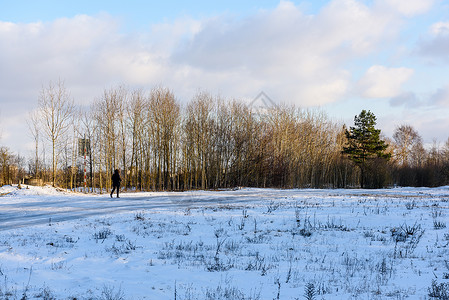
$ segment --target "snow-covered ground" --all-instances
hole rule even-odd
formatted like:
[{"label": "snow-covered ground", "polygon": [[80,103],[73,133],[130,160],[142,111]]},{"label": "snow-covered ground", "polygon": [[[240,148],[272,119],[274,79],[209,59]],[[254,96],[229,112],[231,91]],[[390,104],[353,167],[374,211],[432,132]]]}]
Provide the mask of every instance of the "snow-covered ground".
[{"label": "snow-covered ground", "polygon": [[119,199],[103,195],[90,195],[62,192],[49,187],[22,189],[5,185],[0,191],[0,299],[406,299],[427,299],[439,293],[449,292],[449,231],[447,227],[449,188],[403,188],[380,190],[298,190],[244,189],[233,191],[194,191],[174,193],[123,193]]}]

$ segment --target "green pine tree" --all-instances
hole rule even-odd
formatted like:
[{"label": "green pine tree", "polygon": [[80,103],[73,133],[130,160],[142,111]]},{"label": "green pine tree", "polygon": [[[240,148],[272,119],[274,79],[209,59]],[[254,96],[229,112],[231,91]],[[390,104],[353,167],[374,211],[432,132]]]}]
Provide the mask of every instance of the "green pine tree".
[{"label": "green pine tree", "polygon": [[376,122],[376,116],[370,111],[363,110],[360,114],[354,118],[354,127],[350,127],[350,130],[345,130],[345,134],[347,139],[347,145],[343,147],[343,153],[348,155],[349,158],[360,168],[361,174],[361,187],[365,188],[367,165],[370,160],[378,158],[388,160],[392,154],[384,153],[388,146],[384,141],[380,139],[380,134],[381,130],[375,128]]}]

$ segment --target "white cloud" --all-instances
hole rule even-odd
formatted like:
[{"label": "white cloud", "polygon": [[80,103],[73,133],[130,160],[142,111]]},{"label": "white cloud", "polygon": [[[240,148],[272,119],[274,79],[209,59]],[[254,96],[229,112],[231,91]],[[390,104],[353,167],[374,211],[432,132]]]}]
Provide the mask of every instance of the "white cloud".
[{"label": "white cloud", "polygon": [[422,105],[422,104],[420,100],[415,93],[411,92],[404,92],[390,99],[390,105],[393,106],[403,106],[408,108],[419,107]]},{"label": "white cloud", "polygon": [[[254,96],[260,90],[266,90],[273,98],[293,102],[300,105],[320,105],[337,101],[348,92],[350,84],[350,75],[344,64],[354,58],[366,55],[378,49],[383,42],[391,41],[396,35],[399,29],[397,20],[390,15],[386,15],[359,2],[352,0],[336,0],[331,2],[316,15],[306,15],[292,3],[284,1],[273,11],[262,11],[255,15],[242,20],[238,20],[225,16],[206,20],[199,31],[177,48],[172,57],[176,64],[184,65],[208,75],[218,72],[222,74],[237,74],[240,78],[240,84],[248,90],[248,82],[259,82],[252,87]],[[217,84],[226,87],[230,81],[225,79]],[[228,86],[232,90],[239,89],[239,86]]]},{"label": "white cloud", "polygon": [[0,62],[9,72],[0,72],[0,87],[6,94],[27,86],[36,96],[40,86],[58,78],[65,80],[68,88],[80,94],[74,94],[75,100],[87,103],[103,88],[112,84],[124,82],[129,85],[151,86],[157,84],[167,85],[178,91],[204,88],[224,92],[225,96],[251,96],[263,89],[277,99],[304,105],[324,104],[337,101],[349,91],[351,75],[344,65],[350,60],[370,53],[395,37],[399,30],[397,19],[355,0],[333,0],[316,15],[306,15],[290,1],[283,1],[273,10],[265,10],[244,18],[237,19],[227,15],[201,20],[182,18],[170,23],[152,25],[151,31],[138,34],[119,33],[120,24],[108,15],[90,16],[80,15],[69,19],[63,18],[47,23],[22,24],[0,23],[1,55]]},{"label": "white cloud", "polygon": [[405,92],[389,100],[392,106],[403,106],[407,108],[422,108],[427,110],[431,110],[440,109],[440,112],[447,113],[446,111],[449,106],[449,84],[442,87],[437,89],[432,93],[430,95],[418,97],[415,93],[411,92]]},{"label": "white cloud", "polygon": [[436,58],[438,59],[442,59],[445,61],[449,61],[449,22],[437,22],[431,26],[427,37],[420,41],[417,52],[420,54],[430,58],[433,60]]},{"label": "white cloud", "polygon": [[430,98],[429,104],[432,105],[439,107],[449,107],[449,84],[444,87],[437,90]]},{"label": "white cloud", "polygon": [[430,29],[431,34],[435,35],[433,36],[444,35],[449,35],[449,22],[438,22],[434,24],[433,24]]},{"label": "white cloud", "polygon": [[388,68],[384,66],[375,65],[369,68],[362,78],[359,81],[356,88],[363,97],[374,98],[390,98],[399,96],[402,92],[400,86],[404,83],[413,75],[414,71],[408,68]]},{"label": "white cloud", "polygon": [[428,11],[434,4],[435,0],[379,0],[378,2],[381,6],[385,6],[405,16],[410,17],[417,15],[422,14]]},{"label": "white cloud", "polygon": [[448,138],[447,128],[449,127],[449,120],[447,117],[447,112],[443,111],[440,109],[422,109],[422,106],[419,110],[407,109],[400,111],[393,111],[379,116],[378,122],[379,128],[382,128],[382,133],[391,137],[398,125],[409,124],[413,126],[419,133],[422,136],[424,144],[432,144],[434,139],[445,142]]},{"label": "white cloud", "polygon": [[[348,95],[353,83],[349,65],[359,58],[363,59],[395,41],[401,31],[402,14],[409,15],[423,12],[433,1],[421,0],[410,0],[408,9],[401,1],[371,1],[334,0],[327,3],[316,15],[308,15],[292,2],[282,0],[274,10],[262,10],[250,16],[235,18],[229,14],[201,20],[184,17],[169,23],[153,24],[147,32],[129,33],[121,32],[120,22],[108,15],[89,16],[81,15],[70,18],[63,18],[47,23],[17,24],[0,21],[0,100],[4,114],[22,114],[21,110],[35,107],[40,87],[61,78],[77,103],[87,104],[102,94],[102,90],[116,84],[124,83],[131,87],[138,86],[150,88],[156,85],[164,85],[174,90],[178,98],[187,100],[200,88],[229,97],[253,97],[263,90],[275,100],[294,103],[302,106],[321,105],[336,102]],[[400,86],[413,74],[412,70],[404,68],[390,69],[376,65],[359,82],[362,92],[370,97],[393,97],[401,94]],[[8,130],[8,124],[3,123],[4,132]],[[443,23],[437,31],[443,31]]]}]

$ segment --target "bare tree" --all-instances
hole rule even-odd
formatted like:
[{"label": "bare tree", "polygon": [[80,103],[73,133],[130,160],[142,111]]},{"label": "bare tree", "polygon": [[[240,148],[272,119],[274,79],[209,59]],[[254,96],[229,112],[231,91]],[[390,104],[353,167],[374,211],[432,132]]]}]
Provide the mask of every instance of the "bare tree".
[{"label": "bare tree", "polygon": [[40,113],[42,117],[43,129],[48,139],[51,143],[52,149],[52,183],[54,187],[56,183],[57,161],[57,146],[59,141],[67,131],[69,127],[71,115],[72,115],[74,106],[73,101],[65,87],[63,82],[60,80],[54,85],[51,81],[46,89],[43,87],[39,96],[38,102]]},{"label": "bare tree", "polygon": [[444,162],[449,162],[449,137],[444,144],[442,150],[442,158]]},{"label": "bare tree", "polygon": [[8,148],[6,147],[0,147],[0,186],[4,185],[5,184],[12,184],[12,172],[11,168],[13,163],[14,158],[12,154]]},{"label": "bare tree", "polygon": [[127,110],[128,130],[131,135],[131,148],[130,171],[130,176],[129,180],[131,185],[142,190],[143,182],[143,168],[145,145],[144,138],[148,123],[146,116],[146,112],[148,107],[148,103],[142,90],[139,89],[132,92]]},{"label": "bare tree", "polygon": [[128,104],[128,90],[124,88],[119,88],[119,98],[116,104],[117,112],[118,139],[118,154],[121,167],[123,175],[124,188],[127,189],[128,175],[128,147],[129,141],[127,131],[126,108]]},{"label": "bare tree", "polygon": [[111,174],[114,169],[119,169],[119,167],[121,162],[123,170],[126,174],[126,148],[127,142],[125,128],[126,126],[124,118],[125,112],[124,108],[127,95],[127,91],[124,87],[120,86],[118,88],[114,88],[104,91],[103,97],[96,101],[93,107],[95,121],[98,127],[96,142],[97,141],[105,174],[106,182],[106,187],[108,190],[111,186]]},{"label": "bare tree", "polygon": [[201,189],[206,189],[208,184],[207,181],[208,162],[211,151],[212,127],[213,120],[212,115],[214,100],[210,94],[200,91],[188,105],[187,108],[186,122],[185,124],[187,133],[187,143],[191,149],[190,153],[191,157],[189,159],[193,164],[191,172],[194,172],[195,180],[195,187],[198,187],[199,176],[201,176]]},{"label": "bare tree", "polygon": [[90,183],[91,188],[94,189],[95,187],[95,178],[94,167],[96,158],[95,153],[96,155],[96,148],[93,146],[96,144],[96,140],[98,127],[95,121],[95,117],[91,106],[88,110],[81,110],[79,114],[80,120],[80,124],[78,134],[79,136],[83,136],[90,141],[87,144],[88,149],[86,149],[88,154],[89,173]]},{"label": "bare tree", "polygon": [[40,119],[38,113],[38,111],[34,111],[29,114],[29,118],[27,120],[27,124],[30,132],[33,138],[35,145],[34,166],[34,176],[37,177],[39,176],[39,150],[40,128]]},{"label": "bare tree", "polygon": [[393,137],[396,147],[396,152],[394,155],[394,157],[399,164],[403,166],[416,166],[419,162],[415,160],[417,160],[422,149],[422,138],[414,128],[410,125],[399,125],[395,130]]},{"label": "bare tree", "polygon": [[177,129],[180,125],[180,105],[177,103],[173,93],[168,88],[155,88],[151,93],[149,101],[150,111],[150,125],[152,136],[153,148],[155,156],[155,184],[159,187],[166,189],[173,188],[173,177],[176,167],[178,133]]},{"label": "bare tree", "polygon": [[214,138],[212,142],[213,144],[213,154],[211,163],[213,172],[213,183],[214,187],[227,187],[228,182],[227,181],[232,155],[232,130],[233,126],[231,109],[231,105],[223,99],[218,99],[216,109],[216,122],[214,123],[213,132]]}]

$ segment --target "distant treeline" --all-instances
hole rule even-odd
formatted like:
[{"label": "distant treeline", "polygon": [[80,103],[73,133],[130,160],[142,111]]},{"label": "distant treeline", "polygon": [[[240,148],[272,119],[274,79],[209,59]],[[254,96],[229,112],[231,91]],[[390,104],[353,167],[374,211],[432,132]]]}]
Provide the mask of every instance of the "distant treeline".
[{"label": "distant treeline", "polygon": [[185,107],[179,103],[172,91],[166,88],[155,88],[148,93],[141,90],[129,90],[123,87],[108,89],[86,109],[76,108],[62,81],[42,89],[38,99],[39,109],[30,115],[28,122],[35,146],[34,155],[28,159],[15,155],[6,147],[0,147],[0,184],[16,183],[31,179],[70,189],[83,186],[84,168],[80,137],[90,141],[86,145],[87,186],[102,190],[111,188],[111,175],[114,169],[120,169],[123,188],[141,190],[180,190],[232,188],[237,186],[291,188],[348,188],[363,187],[374,188],[394,186],[436,186],[449,184],[449,141],[441,147],[436,143],[429,149],[424,148],[421,137],[410,125],[402,125],[397,127],[392,139],[382,137],[388,146],[385,151],[389,159],[378,157],[367,159],[362,169],[342,151],[349,143],[346,126],[332,121],[323,111],[303,109],[293,106],[282,106],[267,108],[262,110],[249,107],[242,101],[224,99],[205,92],[198,92]]}]

